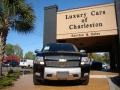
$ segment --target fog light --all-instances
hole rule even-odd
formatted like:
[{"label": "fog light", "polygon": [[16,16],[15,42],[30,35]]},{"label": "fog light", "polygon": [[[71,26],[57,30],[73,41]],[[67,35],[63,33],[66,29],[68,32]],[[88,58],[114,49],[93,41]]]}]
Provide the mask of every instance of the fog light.
[{"label": "fog light", "polygon": [[52,74],[47,74],[47,77],[52,77]]},{"label": "fog light", "polygon": [[73,74],[74,77],[78,77],[78,74]]}]

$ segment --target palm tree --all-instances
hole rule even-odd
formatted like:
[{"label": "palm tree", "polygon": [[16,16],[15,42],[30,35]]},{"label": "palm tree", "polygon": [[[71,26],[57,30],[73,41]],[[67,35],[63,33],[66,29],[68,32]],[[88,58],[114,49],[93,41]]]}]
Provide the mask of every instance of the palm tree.
[{"label": "palm tree", "polygon": [[2,61],[4,57],[6,43],[6,39],[8,34],[10,30],[14,30],[21,33],[27,33],[33,31],[33,29],[35,17],[33,10],[30,5],[26,4],[25,1],[26,0],[0,0],[0,77],[2,74]]}]

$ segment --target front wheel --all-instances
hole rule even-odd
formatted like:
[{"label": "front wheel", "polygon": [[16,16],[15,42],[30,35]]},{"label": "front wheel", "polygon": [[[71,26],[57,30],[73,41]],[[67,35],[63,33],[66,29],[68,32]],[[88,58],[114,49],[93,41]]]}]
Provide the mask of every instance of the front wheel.
[{"label": "front wheel", "polygon": [[88,85],[89,81],[89,78],[85,80],[82,80],[82,85]]},{"label": "front wheel", "polygon": [[36,79],[36,77],[37,76],[33,75],[33,81],[34,85],[40,85],[40,81]]}]

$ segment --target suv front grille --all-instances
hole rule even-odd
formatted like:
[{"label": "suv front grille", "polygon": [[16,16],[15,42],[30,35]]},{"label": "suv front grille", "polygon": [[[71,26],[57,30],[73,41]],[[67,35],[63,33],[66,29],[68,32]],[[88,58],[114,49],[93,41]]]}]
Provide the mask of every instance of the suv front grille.
[{"label": "suv front grille", "polygon": [[72,61],[70,60],[65,62],[61,62],[54,60],[47,60],[46,62],[45,60],[46,66],[51,67],[79,67],[80,65],[80,61]]}]

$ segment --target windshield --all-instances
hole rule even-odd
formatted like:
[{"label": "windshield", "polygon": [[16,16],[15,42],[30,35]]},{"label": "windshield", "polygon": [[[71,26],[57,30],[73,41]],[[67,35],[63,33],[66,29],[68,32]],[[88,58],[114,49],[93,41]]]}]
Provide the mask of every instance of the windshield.
[{"label": "windshield", "polygon": [[26,60],[22,60],[19,62],[26,62]]},{"label": "windshield", "polygon": [[49,45],[45,45],[42,50],[42,51],[46,52],[44,51],[66,51],[77,52],[78,50],[74,45],[70,44],[47,44]]}]

